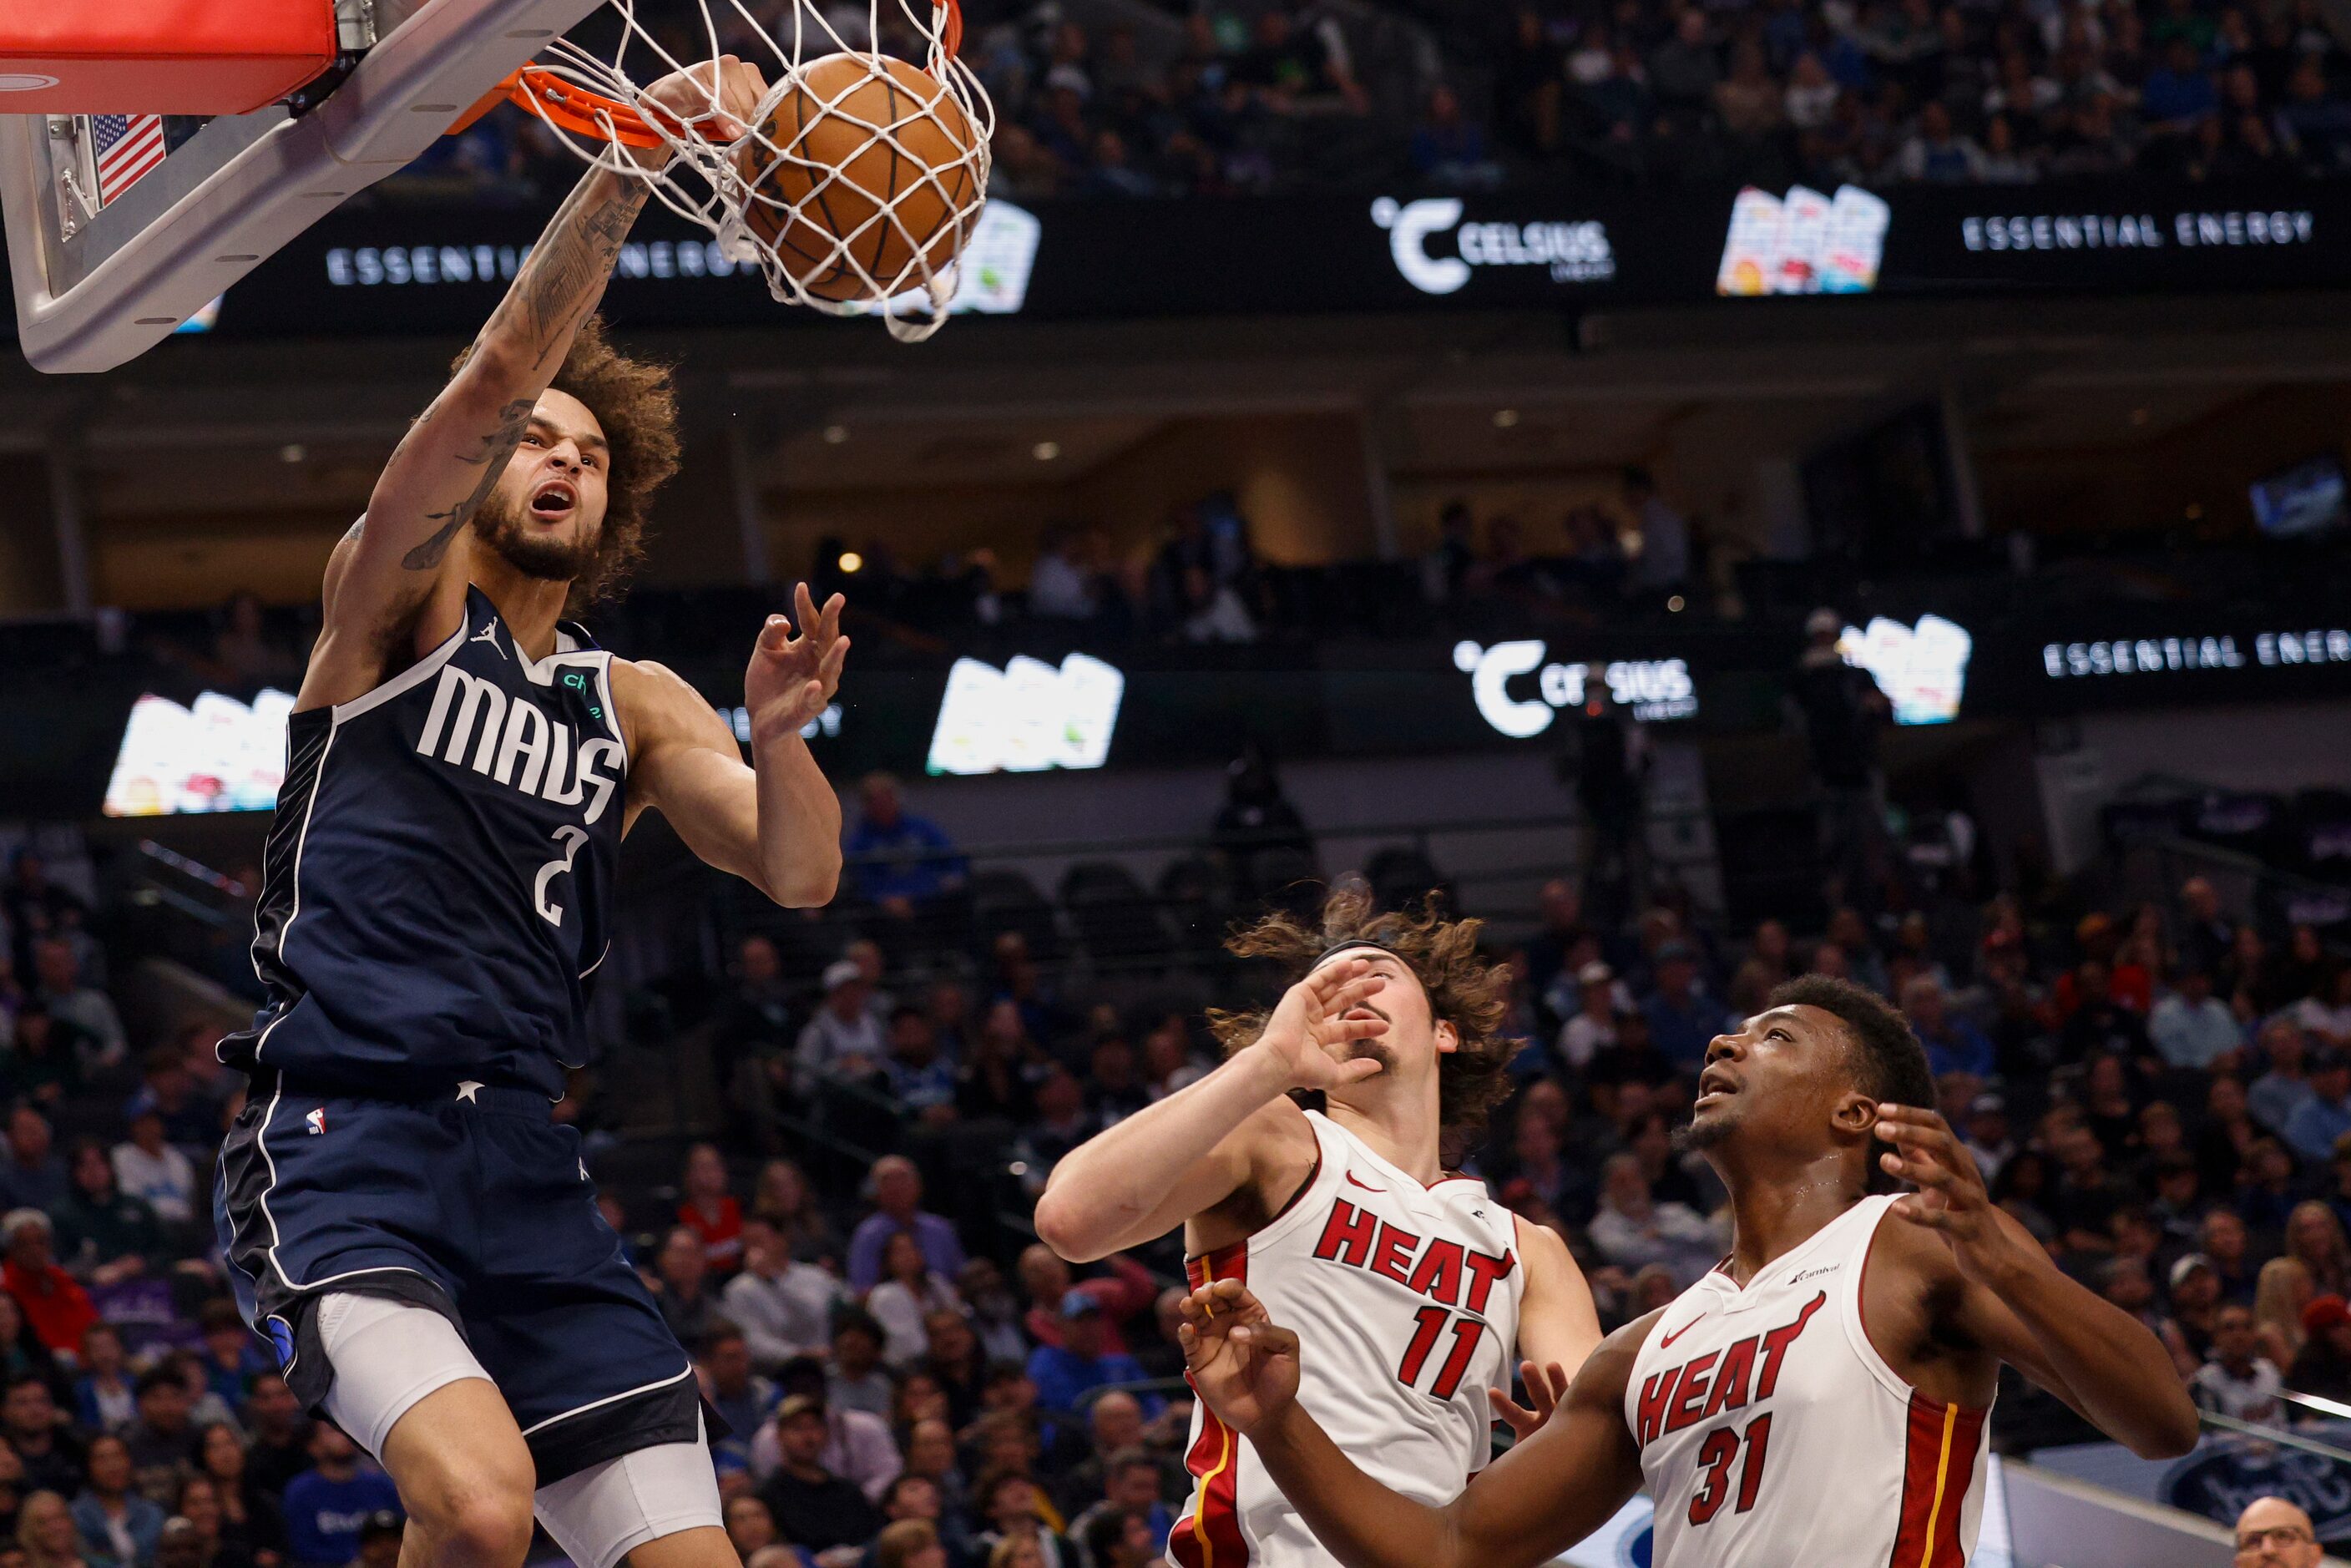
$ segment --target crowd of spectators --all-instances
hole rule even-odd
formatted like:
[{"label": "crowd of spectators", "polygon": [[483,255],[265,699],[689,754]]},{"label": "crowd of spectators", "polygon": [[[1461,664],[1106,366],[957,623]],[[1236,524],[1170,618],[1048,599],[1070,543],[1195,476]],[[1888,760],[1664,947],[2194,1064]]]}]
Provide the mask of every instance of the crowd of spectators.
[{"label": "crowd of spectators", "polygon": [[[1374,185],[1414,177],[1437,187],[1486,188],[1516,179],[1747,181],[1761,184],[2017,183],[2139,172],[2199,178],[2265,173],[2329,176],[2351,168],[2351,61],[2322,0],[1763,0],[1702,5],[1692,0],[1542,0],[1448,17],[1296,0],[1243,8],[1198,7],[1153,26],[1092,26],[1047,1],[967,7],[964,54],[996,104],[995,189],[1017,198],[1217,195]],[[570,176],[569,156],[527,116],[503,110],[431,151],[392,191],[527,202]],[[818,7],[852,47],[866,46],[865,6],[841,0]],[[756,59],[768,53],[728,6],[726,43]],[[913,54],[913,35],[885,4],[883,47]],[[679,32],[680,53],[707,49]],[[638,7],[664,33],[660,7]]]},{"label": "crowd of spectators", "polygon": [[[908,934],[968,875],[950,843],[877,776],[860,788],[856,902],[872,932],[823,952],[747,934],[694,1041],[718,1058],[731,1118],[715,1140],[681,1149],[668,1178],[610,1183],[601,1199],[730,1432],[715,1445],[730,1535],[752,1567],[1145,1568],[1184,1500],[1187,1398],[1173,1331],[1179,1270],[1174,1239],[1077,1270],[1002,1222],[1078,1143],[1214,1068],[1199,1011],[1077,989],[1007,930],[973,963],[943,963]],[[2002,1203],[2064,1266],[2151,1325],[2207,1409],[2256,1423],[2293,1419],[2285,1389],[2351,1400],[2351,966],[2311,926],[2269,931],[2234,918],[2201,878],[2162,903],[2109,908],[2045,879],[1992,896],[1895,864],[1809,932],[1772,919],[1734,933],[1654,877],[1619,919],[1565,880],[1544,885],[1532,925],[1489,936],[1515,974],[1516,1092],[1463,1161],[1523,1217],[1567,1238],[1611,1327],[1661,1303],[1714,1264],[1728,1239],[1723,1195],[1705,1164],[1673,1146],[1708,1040],[1798,973],[1844,976],[1894,998],[1926,1043],[1940,1103]],[[109,919],[27,852],[15,856],[0,906],[0,1084],[8,1094],[0,1186],[0,1542],[13,1530],[38,1568],[337,1565],[398,1550],[395,1495],[343,1436],[303,1415],[232,1304],[202,1197],[218,1134],[242,1082],[213,1061],[214,1026],[138,1039],[109,993],[136,953],[108,950]],[[1233,842],[1312,848],[1270,769],[1236,768]],[[2064,1407],[2018,1392],[2001,1401],[1995,1438],[2013,1448],[2079,1436]],[[1234,994],[1268,978],[1229,967],[1206,971]]]}]

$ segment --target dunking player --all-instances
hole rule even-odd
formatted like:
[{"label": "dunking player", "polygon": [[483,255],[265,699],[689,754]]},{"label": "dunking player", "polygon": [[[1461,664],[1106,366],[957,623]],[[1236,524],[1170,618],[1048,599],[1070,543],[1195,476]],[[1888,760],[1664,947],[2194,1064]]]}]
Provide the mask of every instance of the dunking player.
[{"label": "dunking player", "polygon": [[[1095,1259],[1185,1225],[1192,1282],[1239,1281],[1312,1334],[1319,1353],[1296,1396],[1376,1475],[1406,1496],[1442,1505],[1490,1458],[1494,1407],[1523,1433],[1541,1421],[1600,1336],[1590,1290],[1556,1234],[1519,1223],[1476,1178],[1447,1175],[1442,1150],[1472,1133],[1507,1086],[1502,1069],[1518,1042],[1497,1037],[1507,1003],[1507,976],[1476,954],[1477,923],[1375,915],[1361,892],[1341,891],[1327,901],[1317,930],[1276,915],[1234,940],[1236,953],[1285,961],[1299,977],[1270,1014],[1211,1017],[1229,1055],[1217,1071],[1092,1139],[1059,1163],[1035,1214],[1040,1236],[1071,1260]],[[1196,1407],[1188,1460],[1196,1493],[1169,1538],[1169,1555],[1183,1568],[1301,1568],[1332,1561],[1224,1422]],[[1527,1408],[1507,1396],[1513,1349],[1526,1357]],[[1322,1091],[1326,1110],[1304,1112],[1287,1096],[1299,1089]]]},{"label": "dunking player", "polygon": [[[1273,1481],[1349,1568],[1532,1568],[1589,1535],[1645,1483],[1655,1500],[1658,1568],[1782,1568],[1796,1563],[1959,1568],[1972,1552],[1981,1504],[1987,1416],[2003,1359],[2142,1456],[2179,1455],[2197,1440],[2197,1415],[2152,1333],[2059,1271],[2024,1228],[1992,1204],[1968,1153],[1928,1104],[1932,1091],[1923,1051],[1900,1017],[1875,996],[1841,981],[1812,977],[1780,988],[1767,1010],[1710,1043],[1689,1134],[1728,1185],[1737,1225],[1730,1257],[1674,1302],[1618,1330],[1589,1358],[1553,1417],[1444,1506],[1429,1506],[1368,1475],[1346,1432],[1329,1428],[1299,1390],[1324,1355],[1318,1324],[1293,1331],[1238,1283],[1207,1286],[1186,1301],[1183,1337],[1193,1378],[1211,1408],[1245,1436]],[[1886,1177],[1917,1185],[1906,1197],[1876,1192]]]},{"label": "dunking player", "polygon": [[[583,1045],[585,989],[607,950],[617,849],[640,811],[659,810],[699,856],[789,905],[829,899],[839,868],[837,801],[798,735],[834,690],[846,650],[837,599],[818,612],[801,590],[795,628],[775,616],[758,634],[746,675],[754,762],[746,768],[730,728],[674,674],[601,652],[559,614],[610,585],[637,553],[649,494],[675,466],[674,411],[664,371],[619,357],[590,316],[646,186],[599,170],[571,193],[450,381],[401,443],[326,573],[323,624],[289,724],[289,767],[267,846],[255,958],[272,996],[252,1027],[222,1048],[253,1082],[224,1147],[215,1217],[251,1322],[274,1343],[290,1386],[385,1463],[412,1517],[404,1561],[507,1568],[524,1561],[534,1512],[581,1568],[732,1565],[689,1363],[597,1211],[576,1134],[549,1118]],[[707,91],[672,78],[662,101],[691,113],[707,109]],[[757,89],[730,67],[727,100],[742,114]]]}]

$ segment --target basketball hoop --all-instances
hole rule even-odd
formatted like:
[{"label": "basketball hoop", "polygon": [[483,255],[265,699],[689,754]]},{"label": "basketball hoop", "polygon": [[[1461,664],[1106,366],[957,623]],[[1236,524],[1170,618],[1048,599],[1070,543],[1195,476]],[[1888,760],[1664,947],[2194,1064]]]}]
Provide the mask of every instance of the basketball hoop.
[{"label": "basketball hoop", "polygon": [[[636,19],[636,0],[610,0],[622,37],[608,57],[563,38],[509,77],[452,129],[463,130],[502,96],[531,111],[588,164],[643,182],[666,208],[710,231],[732,260],[758,264],[776,299],[841,316],[880,314],[895,339],[920,341],[945,321],[961,277],[961,255],[985,202],[994,110],[976,76],[957,57],[962,27],[958,0],[898,0],[894,7],[866,0],[864,47],[854,46],[810,0],[792,0],[789,36],[778,38],[739,0],[696,0],[710,58],[763,49],[762,74],[772,78],[741,139],[719,141],[715,68],[709,113],[686,120],[644,99],[648,85],[689,66]],[[885,19],[908,36],[918,63],[883,52]],[[663,149],[671,156],[649,169],[630,152]]]}]

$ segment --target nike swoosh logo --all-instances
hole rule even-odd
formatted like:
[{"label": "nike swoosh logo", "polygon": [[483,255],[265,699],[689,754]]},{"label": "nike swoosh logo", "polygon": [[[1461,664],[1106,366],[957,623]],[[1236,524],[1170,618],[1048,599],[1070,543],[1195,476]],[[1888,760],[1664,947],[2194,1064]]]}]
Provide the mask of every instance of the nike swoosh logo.
[{"label": "nike swoosh logo", "polygon": [[1345,1179],[1351,1184],[1364,1190],[1378,1193],[1384,1193],[1387,1189],[1384,1187],[1375,1187],[1361,1181],[1350,1171],[1345,1172]]},{"label": "nike swoosh logo", "polygon": [[1669,1348],[1676,1341],[1684,1336],[1699,1322],[1703,1321],[1703,1313],[1698,1318],[1693,1320],[1670,1334],[1662,1336],[1659,1341],[1659,1346],[1661,1350]]}]

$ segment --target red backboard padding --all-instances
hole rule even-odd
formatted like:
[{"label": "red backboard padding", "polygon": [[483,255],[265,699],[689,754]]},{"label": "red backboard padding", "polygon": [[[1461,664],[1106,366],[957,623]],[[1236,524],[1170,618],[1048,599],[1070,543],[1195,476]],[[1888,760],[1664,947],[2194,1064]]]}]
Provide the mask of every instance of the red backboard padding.
[{"label": "red backboard padding", "polygon": [[200,115],[247,113],[278,99],[327,68],[337,54],[337,33],[330,0],[0,0],[0,113],[106,113],[141,111]]}]

